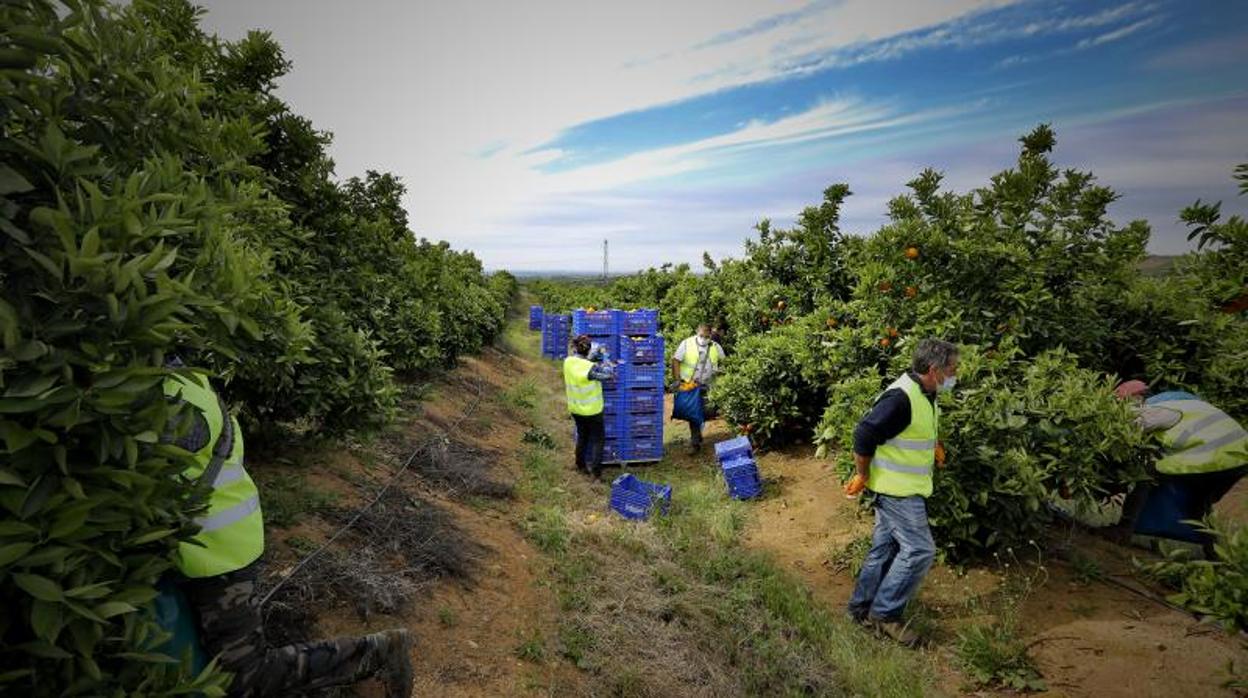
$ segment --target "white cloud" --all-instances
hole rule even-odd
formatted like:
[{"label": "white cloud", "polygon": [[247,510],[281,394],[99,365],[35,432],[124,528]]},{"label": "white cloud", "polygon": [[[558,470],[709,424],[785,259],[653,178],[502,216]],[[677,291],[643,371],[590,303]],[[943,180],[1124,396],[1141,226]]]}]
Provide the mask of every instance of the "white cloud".
[{"label": "white cloud", "polygon": [[1160,17],[1149,17],[1128,25],[1096,36],[1083,39],[1077,44],[1077,48],[1081,49],[1093,47],[1119,40],[1155,24],[1159,21]]}]

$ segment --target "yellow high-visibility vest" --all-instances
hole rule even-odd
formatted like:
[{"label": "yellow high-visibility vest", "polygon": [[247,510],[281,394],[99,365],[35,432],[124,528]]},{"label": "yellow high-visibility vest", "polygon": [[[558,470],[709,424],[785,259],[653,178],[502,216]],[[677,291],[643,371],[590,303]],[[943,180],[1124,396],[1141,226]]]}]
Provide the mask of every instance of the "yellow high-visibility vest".
[{"label": "yellow high-visibility vest", "polygon": [[927,498],[933,491],[932,470],[934,464],[938,430],[939,408],[924,395],[919,384],[906,373],[893,382],[886,390],[901,389],[910,401],[911,423],[899,434],[878,447],[869,469],[868,488],[877,493],[898,497],[917,495]]},{"label": "yellow high-visibility vest", "polygon": [[589,373],[595,364],[587,359],[576,356],[570,356],[564,359],[563,371],[568,409],[572,415],[589,416],[600,414],[604,411],[604,400],[601,382],[589,378]]},{"label": "yellow high-visibility vest", "polygon": [[[692,381],[700,355],[696,335],[684,340],[685,350],[684,355],[681,361],[680,374],[682,381]],[[708,347],[707,360],[714,370],[717,370],[720,362],[723,358],[723,351],[718,343],[711,341]]]},{"label": "yellow high-visibility vest", "polygon": [[[184,413],[198,412],[206,424],[208,431],[207,443],[191,454],[195,463],[182,474],[193,483],[207,476],[212,477],[208,509],[194,520],[202,529],[191,541],[182,543],[176,552],[175,563],[186,577],[197,578],[215,576],[243,568],[260,557],[264,549],[264,530],[258,490],[243,466],[244,458],[243,438],[237,421],[229,415],[205,376],[197,373],[193,379],[177,376],[167,379],[163,386],[166,397],[190,403],[190,410]],[[176,446],[176,439],[167,437]]]},{"label": "yellow high-visibility vest", "polygon": [[1180,414],[1180,420],[1161,435],[1167,450],[1166,455],[1155,464],[1159,473],[1179,475],[1219,472],[1248,464],[1248,432],[1232,418],[1220,409],[1207,402],[1193,400],[1172,400],[1151,404],[1150,407],[1171,410]]}]

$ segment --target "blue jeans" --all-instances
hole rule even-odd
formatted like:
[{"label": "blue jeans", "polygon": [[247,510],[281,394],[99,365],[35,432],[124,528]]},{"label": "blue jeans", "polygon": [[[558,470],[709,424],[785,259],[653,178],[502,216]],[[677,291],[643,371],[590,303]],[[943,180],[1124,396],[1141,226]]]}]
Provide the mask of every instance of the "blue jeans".
[{"label": "blue jeans", "polygon": [[935,547],[928,522],[925,499],[920,496],[899,497],[877,494],[875,504],[876,521],[871,546],[858,577],[848,608],[853,617],[887,621],[899,621],[907,603],[915,593],[931,565],[935,555]]}]

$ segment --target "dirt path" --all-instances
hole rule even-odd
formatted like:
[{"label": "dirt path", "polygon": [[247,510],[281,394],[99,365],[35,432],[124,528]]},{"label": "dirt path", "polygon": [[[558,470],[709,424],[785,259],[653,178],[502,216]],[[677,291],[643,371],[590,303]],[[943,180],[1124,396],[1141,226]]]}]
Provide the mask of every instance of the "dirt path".
[{"label": "dirt path", "polygon": [[[463,576],[448,574],[422,583],[398,611],[362,613],[343,597],[316,604],[311,635],[357,634],[395,626],[410,627],[416,638],[416,695],[461,696],[530,695],[591,695],[620,693],[621,681],[580,669],[552,647],[567,623],[551,584],[549,562],[524,533],[530,505],[523,498],[467,497],[421,478],[403,479],[402,490],[445,513],[455,534],[472,543],[471,571]],[[1131,576],[1130,552],[1080,537],[1075,546],[1085,560],[1079,565],[1042,558],[1043,572],[1021,608],[1022,630],[1054,696],[1235,696],[1222,686],[1231,662],[1242,673],[1248,657],[1240,641],[1176,612],[1089,577],[1098,574]],[[450,434],[456,443],[486,455],[486,472],[493,479],[513,484],[523,480],[521,443],[536,411],[555,441],[552,459],[566,461],[569,438],[559,431],[557,377],[550,364],[534,357],[529,336],[515,333],[511,350],[490,349],[481,357],[467,359],[418,401],[376,443],[312,449],[287,461],[260,465],[265,481],[297,474],[312,490],[331,494],[340,510],[358,509],[415,446],[433,434]],[[861,552],[845,549],[871,532],[871,521],[842,496],[837,476],[803,447],[761,455],[760,468],[769,485],[765,497],[746,506],[745,545],[766,554],[805,583],[817,601],[836,614],[845,605],[854,582],[849,569]],[[1003,586],[1003,575],[978,568],[961,575],[938,565],[919,595],[935,646],[922,652],[946,693],[961,693],[967,680],[955,670],[952,646],[960,626],[992,619],[991,611],[971,599],[986,599]],[[643,544],[601,507],[607,484],[565,478],[570,505],[567,523],[577,535],[601,541],[620,540]],[[307,548],[329,537],[339,524],[322,512],[269,531],[270,563],[274,570],[289,569]],[[688,456],[685,425],[668,422],[666,467],[689,473],[714,473],[713,449]],[[509,395],[524,385],[534,388],[527,418]],[[708,444],[731,436],[722,421],[708,424]],[[347,538],[334,550],[348,558],[367,540]],[[399,576],[404,563],[396,558],[376,574]],[[686,640],[672,633],[667,652],[683,653]],[[380,696],[378,686],[362,686],[357,695]],[[653,584],[650,573],[641,570],[635,584]],[[621,607],[649,597],[625,594]],[[711,656],[692,654],[689,668]],[[612,548],[604,542],[596,555],[610,555]],[[608,559],[599,559],[603,568],[619,572]],[[613,600],[605,612],[619,614]]]},{"label": "dirt path", "polygon": [[[1083,558],[1081,565],[1039,556],[1045,572],[1029,567],[1038,584],[1022,605],[1022,630],[1053,695],[1086,696],[1231,696],[1237,693],[1223,687],[1231,662],[1241,673],[1248,660],[1242,640],[1197,622],[1192,616],[1150,602],[1117,587],[1089,578],[1101,573],[1139,584],[1132,574],[1131,556],[1145,552],[1120,549],[1088,536],[1077,536],[1073,545]],[[854,585],[844,548],[856,539],[870,534],[872,523],[840,491],[837,477],[827,469],[826,462],[809,457],[809,447],[765,454],[760,459],[760,469],[772,485],[765,499],[758,503],[748,535],[749,544],[765,550],[802,577],[817,596],[836,609],[845,607]],[[967,600],[983,597],[1000,587],[1003,576],[984,569],[974,569],[960,577],[949,568],[937,565],[922,588],[920,599],[935,621],[938,643],[948,645],[961,625],[989,617]],[[957,691],[963,682],[954,672],[945,672],[947,687]],[[941,664],[953,657],[947,646],[933,653]],[[1034,553],[1019,555],[1025,564],[1037,559]]]},{"label": "dirt path", "polygon": [[[315,602],[311,636],[355,635],[396,626],[410,627],[417,642],[413,656],[416,674],[415,695],[460,696],[538,695],[551,686],[575,687],[581,680],[576,670],[564,664],[525,662],[517,654],[528,636],[554,636],[557,610],[553,597],[534,572],[538,555],[519,528],[524,506],[520,501],[461,496],[418,478],[403,477],[398,487],[445,512],[456,533],[474,546],[470,573],[463,579],[448,576],[423,582],[399,612],[361,614],[348,597]],[[320,494],[329,493],[342,509],[354,511],[385,481],[414,446],[437,434],[448,434],[458,444],[487,454],[492,462],[486,474],[496,481],[516,483],[520,467],[518,451],[526,426],[503,398],[507,390],[547,368],[537,360],[499,349],[489,349],[481,356],[465,359],[455,371],[436,382],[425,399],[407,404],[408,411],[374,443],[336,446],[295,455],[298,468],[270,462],[259,467],[267,481],[296,473]],[[287,528],[269,527],[270,569],[288,571],[303,551],[292,549],[292,538],[319,543],[338,529],[326,516],[306,516]],[[348,559],[362,541],[348,535],[330,550]],[[381,579],[402,577],[403,561],[394,560],[373,572]],[[380,686],[368,683],[355,689],[355,695],[380,696]]]}]

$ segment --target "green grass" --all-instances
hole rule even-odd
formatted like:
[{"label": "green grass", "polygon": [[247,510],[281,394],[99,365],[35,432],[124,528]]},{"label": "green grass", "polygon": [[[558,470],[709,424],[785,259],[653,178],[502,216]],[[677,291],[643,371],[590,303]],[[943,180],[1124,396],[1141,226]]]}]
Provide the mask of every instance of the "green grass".
[{"label": "green grass", "polygon": [[[814,598],[804,584],[762,553],[745,548],[742,538],[752,505],[727,498],[716,468],[686,468],[667,461],[636,472],[642,479],[673,484],[674,498],[670,514],[644,522],[629,522],[606,511],[607,483],[592,484],[564,464],[568,454],[531,444],[516,444],[522,451],[522,475],[516,491],[529,506],[523,525],[526,537],[545,555],[542,582],[554,592],[560,608],[560,622],[552,652],[585,671],[595,693],[620,697],[681,694],[928,696],[937,693],[931,665],[925,656],[875,638]],[[530,418],[529,425],[553,434],[562,424],[544,408],[550,389],[530,377],[507,391],[504,401]],[[536,354],[536,339],[513,323],[507,340]],[[529,658],[547,650],[538,637],[525,637],[516,652]]]},{"label": "green grass", "polygon": [[530,633],[521,635],[520,642],[515,649],[515,653],[518,658],[523,660],[537,663],[544,660],[546,652],[544,642],[540,630],[534,629]]},{"label": "green grass", "polygon": [[298,522],[304,515],[322,510],[337,503],[339,497],[334,493],[321,490],[309,484],[305,476],[289,474],[269,475],[258,474],[258,483],[266,524],[281,528],[287,528]]},{"label": "green grass", "polygon": [[457,615],[453,609],[447,606],[442,606],[438,608],[437,614],[439,621],[444,627],[455,627],[458,623],[458,619]]}]

